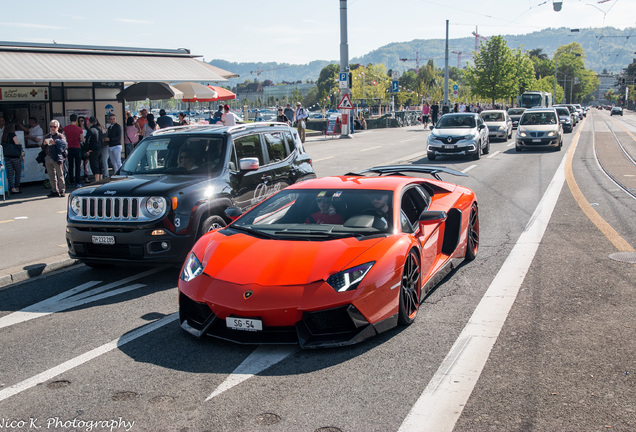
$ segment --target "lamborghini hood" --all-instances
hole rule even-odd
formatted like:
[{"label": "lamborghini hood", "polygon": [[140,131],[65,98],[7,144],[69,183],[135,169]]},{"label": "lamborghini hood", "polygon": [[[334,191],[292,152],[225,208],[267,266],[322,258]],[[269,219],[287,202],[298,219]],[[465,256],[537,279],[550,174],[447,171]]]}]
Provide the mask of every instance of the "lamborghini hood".
[{"label": "lamborghini hood", "polygon": [[[319,241],[275,240],[263,239],[240,233],[227,236],[219,231],[208,235],[208,242],[201,262],[204,268],[204,273],[214,279],[241,285],[251,283],[267,286],[301,285],[325,279],[331,275],[349,267],[352,261],[387,238],[358,239],[353,237],[335,240]],[[379,259],[370,257],[365,262]]]}]

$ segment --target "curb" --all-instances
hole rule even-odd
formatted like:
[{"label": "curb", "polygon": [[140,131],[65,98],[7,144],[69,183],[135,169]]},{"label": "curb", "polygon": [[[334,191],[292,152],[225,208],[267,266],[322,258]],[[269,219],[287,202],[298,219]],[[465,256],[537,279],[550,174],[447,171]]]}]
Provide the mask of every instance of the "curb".
[{"label": "curb", "polygon": [[0,289],[9,285],[27,280],[44,274],[75,265],[78,261],[71,258],[66,254],[48,258],[43,262],[33,263],[6,269],[0,270]]}]

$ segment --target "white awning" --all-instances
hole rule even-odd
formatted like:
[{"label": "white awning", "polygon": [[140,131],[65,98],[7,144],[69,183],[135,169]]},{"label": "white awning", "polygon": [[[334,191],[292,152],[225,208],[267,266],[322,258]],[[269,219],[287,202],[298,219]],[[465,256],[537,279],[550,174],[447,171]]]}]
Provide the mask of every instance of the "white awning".
[{"label": "white awning", "polygon": [[111,53],[45,52],[0,50],[0,81],[19,82],[179,82],[183,81],[206,82],[222,82],[237,75],[188,56],[152,55],[140,55],[125,53]]}]

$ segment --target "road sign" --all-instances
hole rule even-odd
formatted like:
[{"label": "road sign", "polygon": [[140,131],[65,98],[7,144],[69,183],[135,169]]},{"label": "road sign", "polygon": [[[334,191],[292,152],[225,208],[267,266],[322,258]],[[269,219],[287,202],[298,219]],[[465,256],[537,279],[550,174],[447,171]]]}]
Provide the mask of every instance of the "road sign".
[{"label": "road sign", "polygon": [[392,81],[392,92],[398,92],[399,90],[399,82],[397,81]]},{"label": "road sign", "polygon": [[353,106],[351,102],[349,94],[345,93],[337,107],[339,109],[353,109]]},{"label": "road sign", "polygon": [[346,72],[341,72],[339,75],[339,87],[340,89],[344,89],[348,88],[348,73]]},{"label": "road sign", "polygon": [[458,86],[456,83],[454,86],[453,84],[453,89],[454,91],[458,90]]},{"label": "road sign", "polygon": [[399,78],[399,72],[397,71],[392,71],[392,80],[398,80]]}]

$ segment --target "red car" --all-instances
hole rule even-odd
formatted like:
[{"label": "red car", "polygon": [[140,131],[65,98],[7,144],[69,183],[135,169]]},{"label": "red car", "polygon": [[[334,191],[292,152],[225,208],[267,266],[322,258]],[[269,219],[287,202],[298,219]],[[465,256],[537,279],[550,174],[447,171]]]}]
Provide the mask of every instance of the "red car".
[{"label": "red car", "polygon": [[[183,267],[178,285],[180,322],[183,329],[197,337],[207,335],[240,343],[291,343],[310,348],[353,344],[391,328],[412,323],[426,294],[462,261],[475,259],[479,244],[478,206],[475,195],[470,189],[442,181],[437,173],[465,176],[460,172],[436,166],[409,165],[376,167],[359,173],[308,180],[292,185],[261,202],[224,228],[208,233],[195,244]],[[407,176],[406,172],[432,174],[435,179]]]}]

